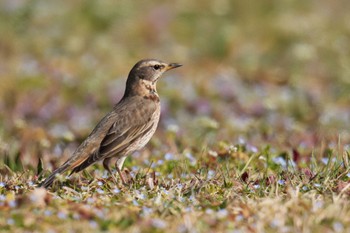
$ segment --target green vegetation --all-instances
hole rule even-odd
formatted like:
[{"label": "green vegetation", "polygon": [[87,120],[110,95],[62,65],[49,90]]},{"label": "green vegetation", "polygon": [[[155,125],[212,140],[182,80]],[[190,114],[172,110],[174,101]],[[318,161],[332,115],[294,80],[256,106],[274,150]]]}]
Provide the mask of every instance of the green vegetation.
[{"label": "green vegetation", "polygon": [[[350,232],[350,18],[348,1],[269,1],[253,2],[217,0],[163,2],[90,0],[86,1],[2,0],[0,4],[0,231],[17,232],[203,232]],[[125,175],[130,181],[130,185],[115,184],[100,164],[68,178],[62,175],[49,191],[35,188],[51,171],[65,161],[96,124],[122,96],[127,74],[134,63],[143,58],[156,58],[169,62],[179,62],[185,66],[170,72],[157,84],[163,108],[160,125],[155,135],[145,149],[129,157],[125,165]]]}]

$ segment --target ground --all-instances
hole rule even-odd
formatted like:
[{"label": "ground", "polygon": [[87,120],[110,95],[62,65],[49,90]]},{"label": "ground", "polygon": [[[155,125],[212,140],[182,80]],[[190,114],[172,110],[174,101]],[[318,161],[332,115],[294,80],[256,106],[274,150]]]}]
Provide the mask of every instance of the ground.
[{"label": "ground", "polygon": [[[18,1],[4,0],[0,5],[0,232],[98,232],[102,231],[129,232],[350,232],[350,133],[349,129],[350,115],[350,23],[348,1],[276,1],[250,3],[239,1],[179,1],[171,2],[93,1]],[[89,167],[86,171],[67,177],[68,173],[61,175],[49,190],[38,188],[39,183],[68,158],[98,122],[122,96],[128,72],[137,61],[144,58],[153,58],[184,64],[181,68],[169,72],[157,83],[162,106],[161,120],[155,136],[144,149],[129,156],[124,167],[124,174],[129,180],[128,184],[115,183],[99,163]]]}]

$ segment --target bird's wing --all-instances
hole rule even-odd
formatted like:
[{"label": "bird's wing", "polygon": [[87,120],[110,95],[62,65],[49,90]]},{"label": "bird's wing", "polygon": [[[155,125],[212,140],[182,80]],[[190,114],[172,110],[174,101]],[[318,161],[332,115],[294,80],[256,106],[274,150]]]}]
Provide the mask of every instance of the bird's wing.
[{"label": "bird's wing", "polygon": [[102,141],[100,145],[99,153],[101,158],[110,156],[113,154],[117,154],[121,152],[133,142],[140,137],[148,132],[153,128],[153,125],[159,122],[151,122],[152,117],[156,110],[156,105],[153,103],[146,102],[143,104],[135,104],[135,108],[130,111],[122,117],[118,118],[118,119],[110,128]]},{"label": "bird's wing", "polygon": [[130,128],[125,132],[122,134],[115,133],[111,127],[112,131],[112,132],[107,135],[106,136],[102,142],[100,147],[99,154],[100,157],[108,157],[122,152],[136,140],[149,132],[153,127],[155,123],[156,122],[147,122],[147,123],[136,125]]},{"label": "bird's wing", "polygon": [[128,147],[136,140],[143,135],[150,131],[153,127],[153,125],[159,123],[150,121],[157,107],[154,103],[150,103],[141,101],[135,101],[133,102],[139,104],[129,104],[128,108],[114,109],[116,115],[111,116],[109,121],[113,120],[114,123],[112,124],[102,140],[97,151],[91,154],[83,162],[78,165],[74,171],[77,172],[94,163],[105,158],[122,153]]}]

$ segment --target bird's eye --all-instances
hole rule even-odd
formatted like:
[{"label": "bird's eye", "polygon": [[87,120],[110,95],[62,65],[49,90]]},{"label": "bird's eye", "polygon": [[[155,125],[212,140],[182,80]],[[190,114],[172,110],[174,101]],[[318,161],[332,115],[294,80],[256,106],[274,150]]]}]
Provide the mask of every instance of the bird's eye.
[{"label": "bird's eye", "polygon": [[156,70],[160,69],[160,65],[155,65],[152,67]]}]

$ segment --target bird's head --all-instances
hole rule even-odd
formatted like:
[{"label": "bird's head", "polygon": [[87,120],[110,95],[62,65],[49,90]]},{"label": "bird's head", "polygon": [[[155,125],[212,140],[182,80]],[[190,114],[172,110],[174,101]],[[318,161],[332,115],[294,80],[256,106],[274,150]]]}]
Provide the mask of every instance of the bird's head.
[{"label": "bird's head", "polygon": [[154,59],[145,59],[137,62],[131,70],[128,77],[124,97],[136,95],[142,95],[147,94],[150,92],[156,92],[156,84],[158,80],[162,75],[163,73],[167,71],[181,66],[181,64],[175,63],[165,63],[161,61]]}]

